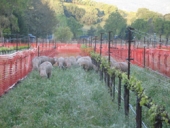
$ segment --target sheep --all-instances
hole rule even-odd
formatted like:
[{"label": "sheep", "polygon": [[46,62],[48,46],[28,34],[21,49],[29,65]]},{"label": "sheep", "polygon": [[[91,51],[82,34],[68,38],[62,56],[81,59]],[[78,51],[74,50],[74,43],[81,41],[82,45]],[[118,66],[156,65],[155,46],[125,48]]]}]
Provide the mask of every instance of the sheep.
[{"label": "sheep", "polygon": [[43,62],[41,65],[40,63],[39,69],[39,73],[41,77],[45,77],[50,78],[51,76],[51,74],[53,66],[52,65],[49,61],[47,61]]},{"label": "sheep", "polygon": [[51,62],[52,65],[54,65],[56,61],[56,59],[52,57],[48,57],[48,60],[47,61]]},{"label": "sheep", "polygon": [[75,66],[76,64],[76,58],[74,56],[70,56],[68,59],[70,60],[72,66]]},{"label": "sheep", "polygon": [[69,58],[67,57],[66,57],[63,62],[63,68],[66,69],[64,68],[69,68],[73,65],[72,64]]},{"label": "sheep", "polygon": [[58,64],[59,68],[63,68],[64,58],[63,57],[59,57],[58,60]]},{"label": "sheep", "polygon": [[33,71],[34,70],[38,70],[39,64],[40,66],[40,61],[39,57],[34,57],[32,60]]},{"label": "sheep", "polygon": [[92,63],[91,57],[87,56],[82,56],[84,57],[80,57],[77,61],[76,63],[79,64],[80,61],[81,63],[82,59],[85,60],[87,60]]},{"label": "sheep", "polygon": [[[114,63],[118,62],[114,59],[112,59],[114,58],[110,56],[110,64],[112,68],[114,65]],[[105,57],[108,61],[108,56],[104,56],[104,59]]]},{"label": "sheep", "polygon": [[79,55],[76,56],[76,61],[80,58],[82,57]]},{"label": "sheep", "polygon": [[125,72],[127,73],[128,69],[128,65],[127,62],[118,62],[114,63],[112,67],[116,68],[114,69],[119,69],[120,71]]},{"label": "sheep", "polygon": [[55,58],[50,57],[46,56],[39,56],[39,57],[41,61],[40,63],[42,63],[46,61],[52,62],[51,63],[52,65],[55,64]]},{"label": "sheep", "polygon": [[33,68],[34,70],[38,70],[40,64],[41,64],[46,61],[49,61],[52,65],[55,64],[56,60],[55,62],[55,58],[50,57],[46,56],[38,56],[40,57],[37,56],[33,58],[32,62]]},{"label": "sheep", "polygon": [[[127,72],[128,70],[128,66],[127,62],[118,62],[114,59],[112,59],[114,58],[110,56],[110,66],[116,68],[114,69],[118,69],[123,72]],[[108,59],[108,56],[103,56],[107,59]]]},{"label": "sheep", "polygon": [[81,61],[80,66],[82,66],[84,70],[88,71],[89,70],[93,68],[92,63],[89,62],[89,60],[84,60],[86,59],[82,60],[82,63]]},{"label": "sheep", "polygon": [[54,66],[58,66],[58,58],[56,57],[54,57],[55,64],[52,65]]},{"label": "sheep", "polygon": [[77,65],[82,66],[84,70],[88,71],[94,69],[96,71],[97,71],[97,67],[93,64],[91,58],[88,56],[84,57],[82,57],[77,60]]}]

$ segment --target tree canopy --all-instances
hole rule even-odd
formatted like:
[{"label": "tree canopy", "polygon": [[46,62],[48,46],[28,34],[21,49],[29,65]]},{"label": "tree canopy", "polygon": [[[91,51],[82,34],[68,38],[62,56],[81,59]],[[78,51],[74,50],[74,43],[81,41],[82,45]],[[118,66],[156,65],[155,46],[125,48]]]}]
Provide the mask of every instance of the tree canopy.
[{"label": "tree canopy", "polygon": [[57,24],[56,16],[55,15],[54,11],[51,10],[47,5],[48,4],[42,4],[41,0],[35,0],[37,1],[32,1],[30,5],[30,8],[29,6],[25,13],[25,17],[24,18],[27,26],[28,32],[28,33],[32,33],[32,34],[37,36],[38,37],[46,37],[48,35],[53,33],[54,29]]},{"label": "tree canopy", "polygon": [[77,36],[81,36],[79,34],[83,26],[82,24],[81,24],[76,20],[72,17],[71,16],[68,20],[68,25],[70,28],[73,34],[73,38],[75,38],[75,39],[79,37]]},{"label": "tree canopy", "polygon": [[108,19],[106,21],[105,26],[104,24],[105,31],[110,32],[108,31],[112,31],[113,36],[114,35],[118,35],[119,36],[124,27],[125,29],[126,27],[126,19],[125,19],[121,16],[119,12],[114,12],[110,14]]}]

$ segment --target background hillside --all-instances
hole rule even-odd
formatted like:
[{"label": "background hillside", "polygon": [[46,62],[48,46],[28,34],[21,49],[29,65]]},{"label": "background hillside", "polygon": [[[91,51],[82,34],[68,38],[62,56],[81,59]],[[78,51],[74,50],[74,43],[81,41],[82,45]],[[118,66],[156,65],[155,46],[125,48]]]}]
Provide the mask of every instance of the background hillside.
[{"label": "background hillside", "polygon": [[[168,40],[170,33],[169,35],[170,25],[170,13],[165,15],[155,12],[151,11],[146,8],[140,8],[135,12],[127,12],[118,8],[117,6],[106,4],[99,2],[95,2],[91,0],[37,0],[36,2],[32,0],[28,1],[29,0],[17,0],[17,2],[8,4],[5,0],[3,0],[1,6],[0,4],[1,9],[0,18],[1,16],[0,24],[0,28],[1,36],[5,36],[7,34],[17,33],[26,35],[30,33],[37,37],[46,38],[50,35],[54,35],[55,40],[65,41],[78,38],[83,35],[92,36],[99,36],[101,32],[106,33],[109,31],[113,31],[113,37],[117,36],[123,39],[125,38],[125,31],[126,27],[130,25],[141,31],[152,34],[155,33],[159,36],[164,35]],[[140,40],[140,35],[136,37]]]}]

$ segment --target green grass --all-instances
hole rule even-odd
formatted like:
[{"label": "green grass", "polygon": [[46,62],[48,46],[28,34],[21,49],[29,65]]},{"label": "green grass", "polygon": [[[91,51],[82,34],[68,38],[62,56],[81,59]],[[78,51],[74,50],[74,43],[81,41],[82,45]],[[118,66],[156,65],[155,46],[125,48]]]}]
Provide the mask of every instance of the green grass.
[{"label": "green grass", "polygon": [[165,106],[167,111],[168,111],[170,115],[170,98],[169,100],[170,94],[170,79],[162,75],[158,74],[155,73],[146,69],[141,68],[134,66],[132,68],[132,72],[131,74],[135,76],[138,80],[142,81],[142,85],[144,89],[145,87],[145,91],[148,96],[151,97],[156,104]]},{"label": "green grass", "polygon": [[[170,116],[170,98],[170,79],[160,74],[154,72],[147,69],[141,68],[134,65],[132,65],[131,68],[131,75],[135,76],[136,78],[142,82],[142,86],[145,90],[145,94],[150,97],[153,101],[153,102],[159,106],[164,106],[166,111],[167,111]],[[150,126],[151,125],[149,119],[147,118],[151,115],[148,115],[148,108],[144,107],[143,108],[143,119],[145,123],[150,124],[147,126]],[[131,102],[135,108],[136,99],[135,97],[136,97],[134,93],[132,91],[130,98]],[[167,128],[170,127],[165,124],[165,121],[163,124],[163,128]]]},{"label": "green grass", "polygon": [[23,81],[12,89],[6,94],[0,98],[0,128],[81,128],[130,128],[135,127],[135,116],[130,117],[129,122],[124,118],[124,113],[122,108],[119,112],[117,108],[117,103],[113,103],[107,88],[103,82],[99,80],[99,75],[92,71],[86,72],[80,68],[73,68],[65,70],[62,70],[55,67],[53,71],[52,77],[49,79],[44,78],[40,78],[38,72],[34,71],[29,74]]}]

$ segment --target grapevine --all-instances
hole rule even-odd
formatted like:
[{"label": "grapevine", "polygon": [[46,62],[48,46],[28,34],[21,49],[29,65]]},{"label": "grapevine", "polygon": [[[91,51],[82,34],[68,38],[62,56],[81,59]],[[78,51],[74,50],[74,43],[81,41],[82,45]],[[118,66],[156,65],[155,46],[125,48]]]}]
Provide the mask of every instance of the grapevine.
[{"label": "grapevine", "polygon": [[104,68],[110,76],[116,76],[122,79],[123,83],[127,85],[128,89],[136,93],[140,100],[139,102],[140,106],[145,106],[149,108],[148,110],[149,116],[150,121],[153,122],[153,125],[157,123],[159,120],[164,121],[168,126],[170,123],[170,119],[168,114],[163,107],[161,107],[157,105],[153,102],[151,98],[146,95],[143,87],[141,81],[137,80],[134,76],[131,76],[129,80],[126,73],[122,73],[121,71],[109,66],[109,64],[105,57],[100,57],[100,55],[96,53],[92,53],[91,55],[94,60],[96,60],[96,62],[100,63],[100,68]]}]

